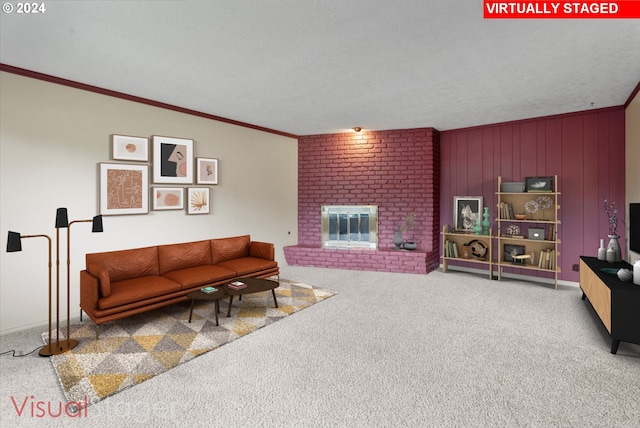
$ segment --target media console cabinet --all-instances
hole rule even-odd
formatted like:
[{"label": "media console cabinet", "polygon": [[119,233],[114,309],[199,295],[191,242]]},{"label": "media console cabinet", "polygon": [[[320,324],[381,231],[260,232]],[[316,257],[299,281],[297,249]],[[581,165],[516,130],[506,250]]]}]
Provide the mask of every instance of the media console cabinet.
[{"label": "media console cabinet", "polygon": [[601,261],[594,257],[580,256],[580,286],[583,292],[582,299],[587,298],[593,308],[611,336],[611,353],[616,354],[620,341],[640,344],[640,286],[636,286],[631,282],[623,282],[616,276],[604,273],[601,268],[623,268],[632,269],[631,265],[625,262],[611,263]]}]

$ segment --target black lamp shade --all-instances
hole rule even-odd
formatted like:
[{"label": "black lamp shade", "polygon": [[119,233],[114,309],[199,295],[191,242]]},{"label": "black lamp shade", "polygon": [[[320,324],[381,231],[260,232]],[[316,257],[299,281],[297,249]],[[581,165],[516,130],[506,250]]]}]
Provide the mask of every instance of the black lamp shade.
[{"label": "black lamp shade", "polygon": [[67,209],[65,208],[57,208],[55,228],[67,228],[69,223]]},{"label": "black lamp shade", "polygon": [[15,252],[22,251],[21,242],[21,237],[20,233],[9,231],[8,234],[7,247],[6,251],[9,252]]},{"label": "black lamp shade", "polygon": [[103,226],[102,217],[103,216],[99,215],[93,217],[92,230],[93,233],[98,232],[103,232]]}]

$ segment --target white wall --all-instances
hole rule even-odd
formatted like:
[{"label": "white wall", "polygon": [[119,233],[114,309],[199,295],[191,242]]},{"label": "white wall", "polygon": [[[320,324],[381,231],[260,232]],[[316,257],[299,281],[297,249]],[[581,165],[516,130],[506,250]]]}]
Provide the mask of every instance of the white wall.
[{"label": "white wall", "polygon": [[[114,133],[139,136],[162,135],[194,139],[194,156],[219,158],[219,184],[211,187],[212,215],[186,215],[185,211],[150,211],[148,215],[104,216],[104,234],[92,234],[90,222],[74,224],[71,229],[71,317],[79,315],[79,271],[84,268],[84,255],[88,253],[246,234],[251,234],[252,239],[275,243],[278,263],[285,264],[283,246],[297,244],[297,140],[274,134],[185,114],[7,73],[0,73],[0,234],[3,243],[0,255],[0,334],[47,323],[47,247],[45,238],[23,239],[23,252],[5,253],[7,232],[11,230],[24,234],[49,234],[53,239],[53,284],[56,285],[56,244],[54,222],[57,207],[68,207],[69,220],[89,219],[98,213],[97,163],[110,161],[110,135]],[[66,290],[66,229],[61,229],[60,284]],[[66,321],[66,292],[62,292],[61,310]]]},{"label": "white wall", "polygon": [[[626,145],[626,151],[625,155],[626,161],[626,214],[625,218],[629,218],[629,203],[640,203],[640,91],[636,95],[625,111],[625,117],[626,133],[625,137]],[[640,254],[629,250],[629,234],[628,225],[626,225],[627,241],[627,261],[633,264],[635,261],[640,259]]]}]

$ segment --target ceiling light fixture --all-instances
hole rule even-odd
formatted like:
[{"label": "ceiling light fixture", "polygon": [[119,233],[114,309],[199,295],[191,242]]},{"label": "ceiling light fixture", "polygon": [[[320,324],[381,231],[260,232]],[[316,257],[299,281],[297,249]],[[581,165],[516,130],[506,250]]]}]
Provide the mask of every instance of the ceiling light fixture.
[{"label": "ceiling light fixture", "polygon": [[361,127],[355,127],[353,128],[352,128],[354,132],[359,133],[363,130],[362,129]]}]

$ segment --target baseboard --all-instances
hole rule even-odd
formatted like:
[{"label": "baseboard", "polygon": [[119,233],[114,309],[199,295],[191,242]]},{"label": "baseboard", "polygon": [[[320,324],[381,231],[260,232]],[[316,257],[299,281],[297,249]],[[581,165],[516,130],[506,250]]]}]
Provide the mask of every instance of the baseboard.
[{"label": "baseboard", "polygon": [[[526,275],[516,274],[503,272],[502,277],[506,278],[510,278],[530,282],[534,282],[554,285],[555,281],[551,278],[533,277]],[[449,265],[447,268],[448,271],[454,270],[477,274],[485,276],[488,276],[488,272],[487,269],[482,269],[472,268],[460,266],[455,266]],[[558,280],[558,285],[561,285],[579,288],[579,282],[568,281],[564,280]],[[439,266],[442,271],[442,263]]]}]

